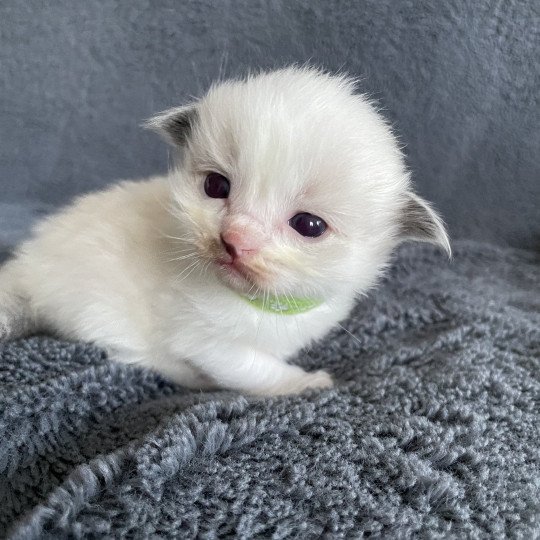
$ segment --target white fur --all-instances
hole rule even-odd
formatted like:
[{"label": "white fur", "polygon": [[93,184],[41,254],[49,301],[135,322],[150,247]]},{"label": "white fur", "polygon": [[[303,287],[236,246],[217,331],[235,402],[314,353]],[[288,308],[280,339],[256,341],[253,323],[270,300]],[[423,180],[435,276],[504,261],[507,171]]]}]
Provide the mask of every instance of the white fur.
[{"label": "white fur", "polygon": [[[62,211],[38,225],[32,239],[23,244],[0,274],[0,286],[6,305],[15,298],[24,299],[35,324],[58,331],[66,337],[91,341],[107,348],[114,359],[153,368],[191,388],[225,387],[260,395],[295,393],[311,387],[331,387],[332,379],[324,372],[308,373],[284,360],[327,332],[349,313],[356,296],[372,286],[398,241],[410,192],[409,178],[398,145],[387,125],[363,96],[355,94],[351,80],[308,69],[290,68],[216,85],[196,104],[164,113],[149,123],[175,144],[174,138],[163,126],[166,120],[191,110],[197,113],[177,168],[166,177],[157,177],[141,182],[124,182],[109,190],[84,196]],[[260,238],[264,248],[250,261],[256,281],[250,285],[224,277],[213,262],[223,248],[218,237],[223,227],[235,225]],[[324,299],[322,306],[300,315],[277,315],[256,309],[239,295],[247,290]],[[299,210],[323,216],[330,228],[320,239],[304,239],[286,223]],[[221,172],[232,181],[229,199],[211,199],[203,193],[203,180],[209,171]],[[424,239],[446,245],[446,232],[435,213],[430,220],[437,234]]]}]

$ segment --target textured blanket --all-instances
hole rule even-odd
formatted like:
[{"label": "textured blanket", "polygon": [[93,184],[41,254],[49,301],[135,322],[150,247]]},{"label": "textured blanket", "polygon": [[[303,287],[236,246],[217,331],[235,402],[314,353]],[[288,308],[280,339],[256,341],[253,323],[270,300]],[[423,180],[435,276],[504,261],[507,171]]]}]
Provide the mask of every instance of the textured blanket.
[{"label": "textured blanket", "polygon": [[324,367],[337,376],[336,389],[286,398],[256,399],[224,392],[211,394],[188,392],[146,369],[111,364],[101,351],[88,344],[72,343],[42,336],[0,345],[0,535],[19,539],[79,537],[284,538],[407,537],[454,538],[534,538],[539,536],[540,466],[540,261],[536,253],[458,242],[451,263],[429,246],[404,246],[379,288],[358,304],[352,316],[327,339],[302,353],[296,361],[309,369]]}]

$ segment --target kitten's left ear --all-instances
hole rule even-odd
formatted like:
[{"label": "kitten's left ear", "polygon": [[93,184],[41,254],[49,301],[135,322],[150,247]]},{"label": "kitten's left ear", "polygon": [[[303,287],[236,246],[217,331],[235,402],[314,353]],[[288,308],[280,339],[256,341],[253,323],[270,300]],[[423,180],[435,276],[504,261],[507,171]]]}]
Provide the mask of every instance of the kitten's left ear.
[{"label": "kitten's left ear", "polygon": [[448,235],[444,224],[442,220],[439,216],[427,202],[412,192],[407,192],[405,201],[400,220],[400,237],[404,240],[417,240],[436,244],[445,250],[449,257],[451,256],[451,248]]},{"label": "kitten's left ear", "polygon": [[183,146],[185,145],[197,119],[197,108],[195,104],[169,109],[151,118],[143,123],[143,127],[151,130],[159,134],[165,141],[174,146]]}]

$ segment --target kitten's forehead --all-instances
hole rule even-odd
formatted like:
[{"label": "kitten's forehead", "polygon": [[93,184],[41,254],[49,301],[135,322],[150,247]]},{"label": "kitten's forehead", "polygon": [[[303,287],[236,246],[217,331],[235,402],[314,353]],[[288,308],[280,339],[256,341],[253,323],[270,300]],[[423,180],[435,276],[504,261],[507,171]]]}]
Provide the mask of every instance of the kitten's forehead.
[{"label": "kitten's forehead", "polygon": [[351,142],[354,134],[347,126],[347,109],[356,108],[350,86],[340,79],[322,76],[312,72],[282,71],[259,76],[240,82],[230,82],[213,87],[199,104],[198,119],[200,125],[199,136],[204,150],[216,153],[214,157],[232,162],[245,170],[251,168],[253,173],[266,169],[278,172],[293,171],[304,178],[311,169],[317,169],[317,161],[324,162],[328,154],[333,154]]}]

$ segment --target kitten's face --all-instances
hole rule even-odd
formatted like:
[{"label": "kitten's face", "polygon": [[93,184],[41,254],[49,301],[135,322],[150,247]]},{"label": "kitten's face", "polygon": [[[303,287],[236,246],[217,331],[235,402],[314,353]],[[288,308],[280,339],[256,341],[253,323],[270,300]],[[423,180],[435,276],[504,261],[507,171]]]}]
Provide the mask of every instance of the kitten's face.
[{"label": "kitten's face", "polygon": [[[408,177],[394,138],[385,124],[361,96],[353,95],[350,82],[313,72],[290,69],[259,76],[244,82],[229,83],[215,87],[194,108],[177,110],[175,123],[169,123],[168,138],[183,137],[184,159],[174,187],[181,229],[196,255],[226,285],[240,292],[260,295],[264,293],[326,299],[337,293],[359,292],[371,285],[399,238],[408,201]],[[166,122],[164,115],[156,121]]]}]

